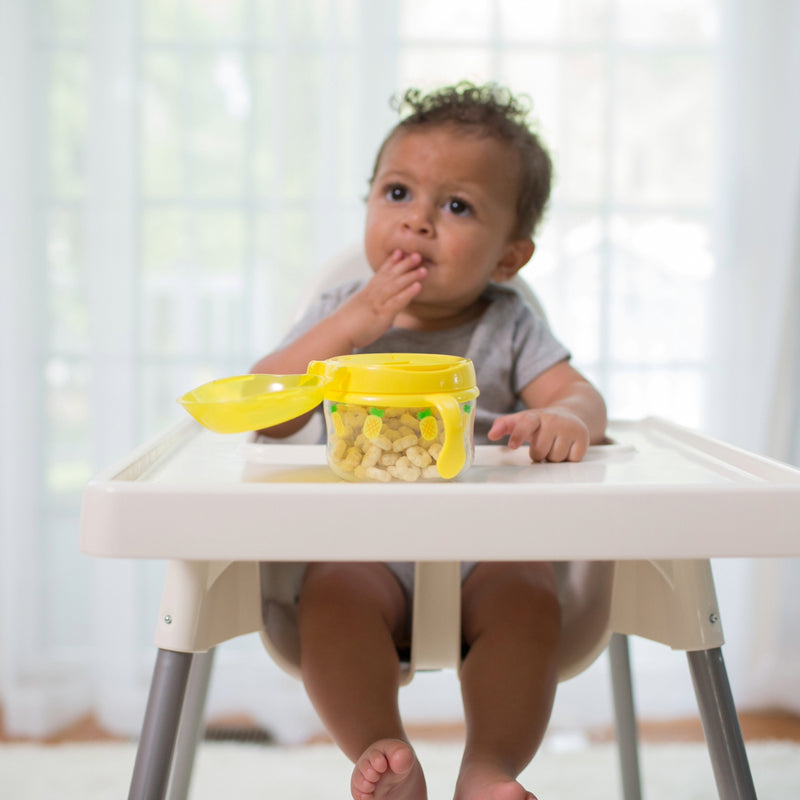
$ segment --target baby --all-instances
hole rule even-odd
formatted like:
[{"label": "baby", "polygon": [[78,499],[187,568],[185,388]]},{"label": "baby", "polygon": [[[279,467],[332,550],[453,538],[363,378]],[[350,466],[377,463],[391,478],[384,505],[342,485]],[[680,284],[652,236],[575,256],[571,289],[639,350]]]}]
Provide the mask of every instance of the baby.
[{"label": "baby", "polygon": [[[357,352],[429,352],[471,357],[481,393],[476,412],[476,443],[506,441],[512,449],[527,444],[532,461],[577,461],[605,435],[606,413],[602,397],[570,363],[569,354],[515,290],[502,286],[528,262],[534,251],[533,234],[550,194],[551,163],[548,154],[526,122],[526,108],[505,89],[463,83],[425,95],[410,89],[400,106],[411,110],[388,135],[377,156],[368,195],[364,247],[373,275],[332,289],[295,327],[280,348],[255,364],[253,372],[303,374],[309,362]],[[353,799],[426,800],[424,773],[403,726],[397,705],[400,669],[397,647],[408,640],[413,572],[408,564],[310,563],[305,572],[297,607],[303,682],[319,716],[338,745],[355,764],[350,787]],[[551,563],[492,563],[462,564],[462,632],[466,653],[460,674],[467,738],[454,794],[455,800],[536,800],[516,779],[538,750],[546,729],[555,693],[561,620],[556,578]],[[270,436],[286,436],[306,423],[309,416],[269,429]]]}]

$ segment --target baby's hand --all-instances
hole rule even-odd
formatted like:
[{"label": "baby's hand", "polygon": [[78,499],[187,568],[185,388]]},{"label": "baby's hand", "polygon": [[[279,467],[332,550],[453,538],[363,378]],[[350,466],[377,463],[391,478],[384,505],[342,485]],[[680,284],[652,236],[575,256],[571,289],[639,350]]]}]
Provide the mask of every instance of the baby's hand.
[{"label": "baby's hand", "polygon": [[569,411],[559,408],[547,408],[543,409],[528,409],[498,418],[488,433],[488,437],[492,442],[508,436],[508,446],[513,450],[525,443],[529,443],[529,450],[532,461],[580,461],[586,453],[590,440],[590,432],[585,423],[577,416]]},{"label": "baby's hand", "polygon": [[419,253],[405,254],[398,249],[376,271],[366,286],[341,307],[343,318],[352,331],[353,347],[363,347],[373,342],[391,327],[396,317],[411,301],[419,292],[427,271],[421,264],[422,258]]}]

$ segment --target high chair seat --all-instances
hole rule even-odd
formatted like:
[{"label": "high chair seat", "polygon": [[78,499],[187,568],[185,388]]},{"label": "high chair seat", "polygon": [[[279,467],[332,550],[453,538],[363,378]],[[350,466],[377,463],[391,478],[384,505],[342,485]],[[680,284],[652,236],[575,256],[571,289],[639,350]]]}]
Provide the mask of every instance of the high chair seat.
[{"label": "high chair seat", "polygon": [[[613,562],[596,561],[592,562],[563,562],[556,564],[563,618],[561,646],[559,654],[559,680],[566,680],[582,672],[604,651],[612,635],[611,614],[615,566]],[[417,670],[459,669],[462,655],[460,624],[461,575],[459,562],[416,562],[411,645],[407,660],[401,661],[401,685],[409,683]],[[305,564],[263,563],[260,568],[263,626],[260,632],[263,644],[275,663],[293,677],[300,679],[300,652],[294,605]]]}]

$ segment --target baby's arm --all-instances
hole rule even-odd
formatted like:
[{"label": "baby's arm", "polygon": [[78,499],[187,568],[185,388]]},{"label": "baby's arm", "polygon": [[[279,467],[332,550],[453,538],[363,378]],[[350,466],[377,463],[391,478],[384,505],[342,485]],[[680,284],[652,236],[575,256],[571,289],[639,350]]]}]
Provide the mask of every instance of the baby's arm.
[{"label": "baby's arm", "polygon": [[532,461],[578,461],[583,458],[589,445],[601,442],[604,438],[607,419],[605,403],[595,388],[576,370],[566,360],[550,368],[524,387],[520,394],[527,410],[497,418],[488,434],[489,439],[495,441],[508,436],[508,446],[514,449],[528,442]]},{"label": "baby's arm", "polygon": [[[406,255],[397,250],[380,266],[367,284],[330,315],[286,346],[263,357],[250,370],[254,373],[283,374],[304,374],[311,360],[321,360],[351,353],[357,348],[366,346],[377,339],[391,327],[397,314],[404,309],[418,292],[426,274],[425,268],[420,266],[421,257],[417,254]],[[266,430],[270,436],[285,437],[304,427],[311,413]]]}]

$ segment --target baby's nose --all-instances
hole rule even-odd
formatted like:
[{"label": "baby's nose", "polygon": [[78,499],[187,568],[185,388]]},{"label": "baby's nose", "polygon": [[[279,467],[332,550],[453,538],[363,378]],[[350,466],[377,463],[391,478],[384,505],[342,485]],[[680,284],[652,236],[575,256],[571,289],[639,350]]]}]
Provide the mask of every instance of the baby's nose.
[{"label": "baby's nose", "polygon": [[433,230],[433,225],[432,214],[426,207],[416,204],[409,208],[406,215],[403,223],[405,228],[410,231],[422,235],[430,235]]}]

